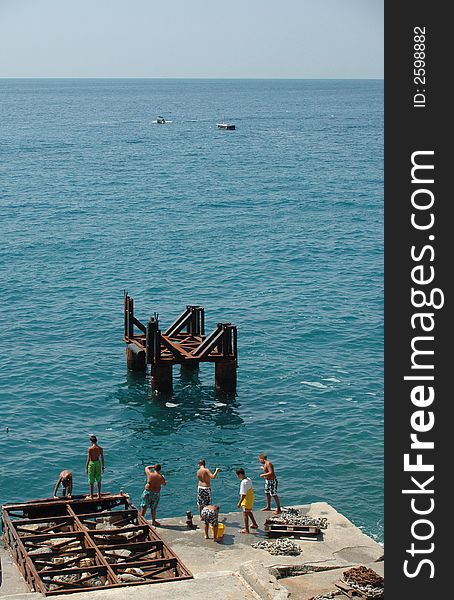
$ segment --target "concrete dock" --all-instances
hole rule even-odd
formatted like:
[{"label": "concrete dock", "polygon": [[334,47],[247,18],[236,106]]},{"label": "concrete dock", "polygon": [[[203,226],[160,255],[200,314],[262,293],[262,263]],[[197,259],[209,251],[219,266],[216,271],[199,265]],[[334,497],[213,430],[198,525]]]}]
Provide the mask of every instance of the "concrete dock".
[{"label": "concrete dock", "polygon": [[[199,526],[196,530],[187,530],[185,516],[160,520],[159,534],[168,543],[194,575],[194,580],[163,583],[141,586],[52,596],[57,600],[124,600],[126,593],[128,600],[190,600],[194,599],[215,600],[285,600],[307,600],[313,596],[335,590],[335,582],[341,578],[344,570],[354,566],[365,565],[384,577],[383,547],[367,536],[357,527],[327,503],[319,502],[308,505],[295,506],[310,516],[327,518],[328,526],[318,538],[292,539],[302,548],[299,556],[274,556],[263,550],[251,548],[251,544],[266,538],[263,528],[265,519],[270,516],[269,512],[254,511],[260,530],[248,535],[239,532],[243,525],[241,512],[223,514],[221,518],[225,527],[225,534],[221,543],[205,539],[197,516],[193,522]],[[6,550],[1,547],[0,554],[3,571],[3,583],[0,589],[0,600],[35,600],[44,596],[37,593],[29,593],[23,580]]]}]

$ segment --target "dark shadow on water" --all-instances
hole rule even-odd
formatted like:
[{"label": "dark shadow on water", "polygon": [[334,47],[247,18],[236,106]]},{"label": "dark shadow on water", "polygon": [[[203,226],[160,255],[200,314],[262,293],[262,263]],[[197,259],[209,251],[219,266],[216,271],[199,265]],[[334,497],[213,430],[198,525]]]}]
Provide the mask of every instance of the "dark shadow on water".
[{"label": "dark shadow on water", "polygon": [[192,370],[180,369],[174,366],[173,393],[167,394],[151,390],[150,377],[142,373],[126,372],[124,382],[118,386],[114,395],[120,404],[136,412],[139,418],[128,419],[128,425],[141,434],[146,434],[152,432],[156,435],[166,435],[178,431],[185,423],[190,422],[219,427],[238,427],[243,424],[243,420],[240,416],[238,410],[240,405],[237,394],[223,392],[215,389],[214,385],[207,385],[202,383],[198,369]]}]

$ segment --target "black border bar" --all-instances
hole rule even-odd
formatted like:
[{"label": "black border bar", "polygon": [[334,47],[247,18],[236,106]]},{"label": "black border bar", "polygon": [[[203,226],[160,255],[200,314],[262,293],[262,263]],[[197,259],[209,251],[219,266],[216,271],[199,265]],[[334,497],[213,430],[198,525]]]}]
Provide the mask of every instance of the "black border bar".
[{"label": "black border bar", "polygon": [[450,105],[452,36],[446,3],[416,1],[387,2],[385,8],[385,516],[386,598],[391,599],[431,600],[436,597],[450,597],[454,588],[454,569],[449,567],[451,533],[454,529],[449,505],[451,482],[454,478],[451,424],[449,410],[453,394],[449,379],[454,370],[454,353],[450,349],[453,332],[450,304],[454,232],[451,206],[454,202],[448,183],[453,169],[450,164],[452,151],[447,144],[453,130]]}]

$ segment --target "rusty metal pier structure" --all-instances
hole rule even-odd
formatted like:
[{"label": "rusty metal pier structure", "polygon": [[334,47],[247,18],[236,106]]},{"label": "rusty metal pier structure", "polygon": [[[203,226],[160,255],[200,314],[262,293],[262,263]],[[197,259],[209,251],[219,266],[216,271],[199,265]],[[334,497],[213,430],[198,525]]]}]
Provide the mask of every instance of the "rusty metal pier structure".
[{"label": "rusty metal pier structure", "polygon": [[170,393],[172,387],[172,366],[179,363],[183,369],[197,369],[200,362],[213,362],[215,366],[215,384],[217,389],[227,392],[235,392],[236,386],[238,361],[237,338],[237,327],[229,322],[217,324],[216,328],[209,334],[205,336],[205,309],[197,305],[187,305],[185,311],[164,331],[160,330],[159,316],[156,312],[145,325],[134,316],[134,300],[124,291],[124,335],[123,340],[126,344],[126,356],[127,368],[132,371],[146,372],[149,365],[153,390]]},{"label": "rusty metal pier structure", "polygon": [[101,497],[92,499],[79,496],[58,499],[48,498],[17,504],[3,505],[1,517],[4,542],[30,590],[49,596],[85,591],[99,590],[191,579],[193,575],[130,501],[129,496],[104,493]]}]

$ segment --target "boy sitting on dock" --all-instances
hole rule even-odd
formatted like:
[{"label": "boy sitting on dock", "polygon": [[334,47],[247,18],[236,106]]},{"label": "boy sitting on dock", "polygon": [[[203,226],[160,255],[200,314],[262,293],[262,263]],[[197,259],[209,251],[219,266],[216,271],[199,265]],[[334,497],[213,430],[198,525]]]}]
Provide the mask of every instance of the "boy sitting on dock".
[{"label": "boy sitting on dock", "polygon": [[71,498],[72,494],[73,482],[72,470],[63,470],[60,474],[54,489],[53,497],[58,498],[57,494],[59,486],[62,485],[62,495],[65,499],[65,497]]},{"label": "boy sitting on dock", "polygon": [[141,513],[144,517],[149,506],[152,514],[152,526],[158,526],[161,524],[156,521],[156,513],[160,498],[160,491],[162,486],[167,484],[166,480],[161,473],[161,466],[160,464],[145,466],[145,472],[147,477],[147,481],[141,499]]},{"label": "boy sitting on dock", "polygon": [[101,498],[101,488],[102,474],[104,471],[104,459],[103,450],[97,443],[97,437],[91,434],[90,439],[91,445],[88,449],[88,454],[86,464],[86,471],[88,478],[88,482],[90,486],[90,498],[94,499],[94,482],[97,481],[98,491],[98,498]]},{"label": "boy sitting on dock", "polygon": [[244,469],[240,468],[236,472],[238,479],[240,479],[240,499],[237,505],[238,508],[242,508],[244,517],[244,529],[240,530],[240,533],[250,533],[249,528],[249,519],[251,520],[252,524],[250,527],[253,529],[257,529],[258,525],[252,512],[252,510],[254,503],[254,492],[251,479],[246,477]]},{"label": "boy sitting on dock", "polygon": [[258,457],[259,462],[262,464],[261,468],[264,472],[259,476],[265,479],[265,486],[266,506],[261,510],[266,511],[271,511],[271,496],[273,496],[276,506],[276,510],[273,514],[280,514],[281,510],[279,498],[277,494],[278,481],[274,471],[274,465],[269,461],[264,453],[260,453]]},{"label": "boy sitting on dock", "polygon": [[199,468],[197,472],[198,486],[197,502],[198,504],[199,514],[201,517],[201,512],[204,506],[210,505],[212,501],[211,494],[211,480],[216,478],[220,470],[219,468],[216,468],[213,474],[206,466],[205,461],[206,460],[202,459],[197,462]]}]

